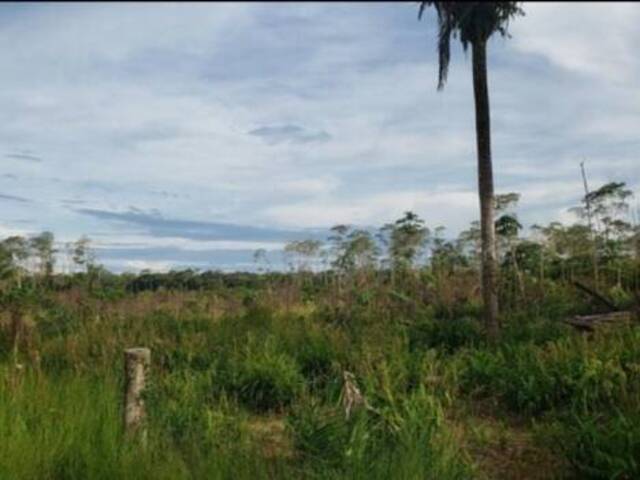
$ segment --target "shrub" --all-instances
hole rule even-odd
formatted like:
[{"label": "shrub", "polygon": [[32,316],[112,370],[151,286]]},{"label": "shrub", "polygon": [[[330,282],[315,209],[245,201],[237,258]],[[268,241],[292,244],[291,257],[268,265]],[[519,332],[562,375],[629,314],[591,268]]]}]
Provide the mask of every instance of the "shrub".
[{"label": "shrub", "polygon": [[346,450],[350,436],[350,426],[344,419],[344,413],[336,408],[323,406],[317,401],[311,399],[306,402],[295,405],[286,418],[287,425],[292,434],[295,448],[302,454],[306,462],[320,463],[326,468],[338,468],[343,464]]},{"label": "shrub", "polygon": [[555,408],[578,408],[584,412],[619,406],[633,401],[640,393],[640,379],[637,371],[640,364],[640,329],[628,329],[601,334],[591,341],[581,336],[574,336],[550,342],[541,349],[532,344],[505,344],[494,352],[482,350],[467,353],[464,357],[460,379],[462,388],[467,391],[495,395],[502,399],[510,409],[536,414]]},{"label": "shrub", "polygon": [[214,374],[214,388],[224,390],[236,398],[242,404],[257,412],[261,412],[279,409],[291,403],[302,390],[304,379],[294,358],[281,350],[274,337],[270,336],[260,343],[254,335],[249,335],[244,349],[232,356],[229,360],[221,362]]},{"label": "shrub", "polygon": [[505,324],[501,333],[501,342],[505,344],[526,343],[531,343],[535,345],[540,345],[563,338],[573,333],[571,327],[558,320],[531,320],[530,315],[525,315],[512,318]]},{"label": "shrub", "polygon": [[424,478],[457,479],[469,478],[471,472],[468,464],[445,431],[443,413],[437,400],[420,389],[413,394],[396,403],[381,404],[372,409],[362,409],[355,411],[349,419],[345,419],[344,412],[334,407],[324,406],[312,401],[296,406],[286,419],[297,449],[302,454],[308,469],[318,473],[318,478],[380,479],[395,478]]},{"label": "shrub", "polygon": [[572,465],[581,479],[627,479],[640,478],[640,414],[636,411],[625,412],[618,410],[611,414],[601,415],[590,415],[572,414],[556,424],[549,435],[549,429],[541,431],[546,442],[551,438]]},{"label": "shrub", "polygon": [[479,322],[469,318],[464,318],[452,320],[424,320],[408,327],[409,344],[411,351],[422,349],[439,348],[449,353],[451,353],[463,347],[481,346],[484,342],[483,335]]}]

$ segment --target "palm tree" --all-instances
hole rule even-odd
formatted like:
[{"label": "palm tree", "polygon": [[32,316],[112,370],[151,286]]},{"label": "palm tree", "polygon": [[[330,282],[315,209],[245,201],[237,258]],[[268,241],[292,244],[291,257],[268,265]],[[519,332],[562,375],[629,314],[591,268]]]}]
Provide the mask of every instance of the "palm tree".
[{"label": "palm tree", "polygon": [[481,220],[482,272],[482,287],[486,327],[489,338],[496,340],[499,331],[497,289],[497,267],[494,216],[494,194],[491,149],[489,96],[488,97],[486,52],[488,39],[497,32],[506,37],[508,23],[511,18],[524,13],[516,2],[434,2],[429,1],[420,3],[418,18],[421,18],[427,6],[433,6],[437,12],[439,31],[438,49],[439,57],[439,73],[438,90],[441,90],[446,82],[450,57],[450,37],[459,38],[466,53],[470,44],[472,49],[473,78],[476,124],[476,132],[478,167],[478,180]]}]

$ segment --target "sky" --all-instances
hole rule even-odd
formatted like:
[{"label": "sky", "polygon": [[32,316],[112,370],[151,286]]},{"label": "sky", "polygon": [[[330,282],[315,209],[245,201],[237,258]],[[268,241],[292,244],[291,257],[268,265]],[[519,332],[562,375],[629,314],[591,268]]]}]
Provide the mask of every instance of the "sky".
[{"label": "sky", "polygon": [[[432,228],[442,225],[452,238],[478,217],[474,119],[470,58],[455,44],[446,88],[437,92],[436,14],[428,9],[420,22],[416,3],[0,3],[0,237],[51,230],[61,244],[88,234],[101,264],[114,271],[163,270],[188,267],[225,270],[254,270],[253,251],[264,247],[274,266],[281,262],[281,249],[288,240],[323,237],[331,226],[340,223],[377,228],[412,209]],[[574,221],[567,209],[578,204],[584,193],[579,164],[584,161],[592,188],[609,181],[624,181],[637,195],[640,185],[640,58],[635,48],[640,42],[640,6],[629,3],[524,3],[525,15],[510,24],[511,39],[493,38],[489,45],[489,81],[496,193],[521,192],[518,214],[522,224]]]}]

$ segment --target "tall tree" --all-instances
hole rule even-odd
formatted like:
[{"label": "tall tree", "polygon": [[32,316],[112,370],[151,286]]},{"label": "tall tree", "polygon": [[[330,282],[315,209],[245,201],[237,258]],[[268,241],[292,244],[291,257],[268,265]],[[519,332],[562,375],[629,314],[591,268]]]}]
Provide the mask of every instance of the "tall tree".
[{"label": "tall tree", "polygon": [[0,278],[14,278],[18,287],[20,287],[23,274],[25,270],[24,263],[29,257],[29,249],[28,242],[24,237],[18,236],[11,236],[0,242]]},{"label": "tall tree", "polygon": [[346,274],[352,273],[366,269],[371,269],[375,267],[379,253],[379,249],[372,235],[369,231],[361,229],[351,229],[351,227],[346,225],[335,225],[331,230],[333,234],[327,239],[332,243],[331,251],[333,259],[332,265],[339,273]]},{"label": "tall tree", "polygon": [[418,257],[422,254],[430,233],[429,229],[424,224],[424,220],[420,218],[417,214],[411,211],[406,211],[402,217],[391,224],[384,225],[380,230],[379,238],[384,244],[388,245],[388,252],[390,259],[392,270],[403,272],[412,269]]},{"label": "tall tree", "polygon": [[523,228],[518,220],[517,215],[514,210],[521,195],[512,191],[511,193],[495,195],[495,209],[497,217],[495,224],[495,228],[498,241],[498,257],[500,261],[504,261],[504,265],[512,267],[514,273],[515,273],[520,294],[524,299],[524,280],[518,264],[517,246],[518,240],[518,233]]},{"label": "tall tree", "polygon": [[55,254],[57,251],[54,247],[54,236],[52,232],[46,231],[38,235],[31,237],[29,241],[30,246],[34,252],[38,259],[40,272],[47,281],[49,281],[54,270],[55,258]]},{"label": "tall tree", "polygon": [[270,265],[266,249],[262,248],[258,248],[260,249],[255,250],[253,254],[253,260],[256,265],[257,273],[264,273],[269,271]]},{"label": "tall tree", "polygon": [[95,264],[96,256],[94,251],[91,247],[91,240],[88,236],[84,235],[72,244],[72,258],[73,262],[79,269],[84,270],[88,273]]},{"label": "tall tree", "polygon": [[[622,257],[632,252],[633,225],[629,222],[629,205],[628,201],[633,195],[631,190],[627,189],[625,182],[610,182],[593,191],[587,190],[582,200],[582,206],[570,209],[580,217],[588,220],[588,225],[592,235],[594,255],[594,277],[596,289],[598,285],[600,260],[605,268],[612,267],[617,271],[618,283],[620,283]],[[595,229],[592,227],[595,222]]]},{"label": "tall tree", "polygon": [[428,6],[433,6],[437,12],[439,31],[438,51],[439,55],[439,75],[438,90],[443,88],[447,78],[450,55],[450,47],[451,37],[459,38],[466,52],[470,44],[472,48],[473,80],[475,107],[479,197],[480,201],[482,250],[482,286],[487,332],[490,338],[495,339],[499,331],[498,316],[497,277],[497,267],[494,218],[494,193],[491,151],[490,116],[487,74],[487,42],[494,32],[506,36],[509,19],[524,13],[516,2],[428,2],[420,2],[419,19]]},{"label": "tall tree", "polygon": [[307,272],[315,270],[315,260],[319,255],[323,244],[321,241],[310,239],[306,239],[304,240],[294,240],[286,244],[284,248],[285,257],[293,270],[297,270],[299,272]]}]

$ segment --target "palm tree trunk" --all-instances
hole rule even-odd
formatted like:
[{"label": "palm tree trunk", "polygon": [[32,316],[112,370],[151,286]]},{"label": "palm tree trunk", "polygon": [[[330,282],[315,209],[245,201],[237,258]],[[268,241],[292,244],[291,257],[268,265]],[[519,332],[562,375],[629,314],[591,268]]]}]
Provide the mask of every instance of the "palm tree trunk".
[{"label": "palm tree trunk", "polygon": [[478,161],[478,186],[481,215],[482,280],[482,290],[487,334],[491,340],[496,340],[499,332],[498,315],[497,280],[497,267],[494,216],[494,193],[491,150],[489,96],[488,93],[486,55],[486,41],[478,41],[473,43],[472,57],[473,67],[473,78],[476,124],[477,155]]}]

